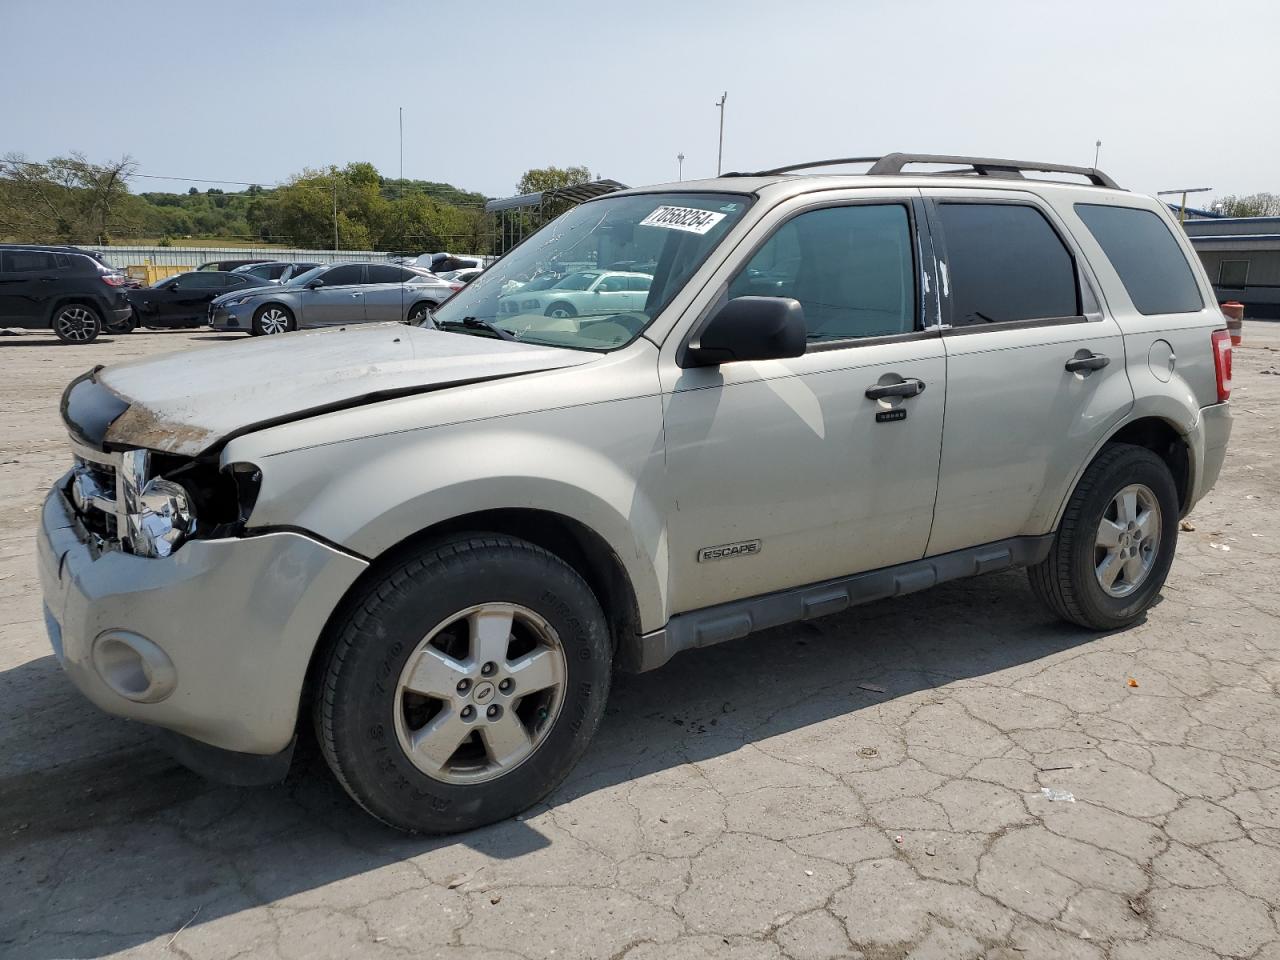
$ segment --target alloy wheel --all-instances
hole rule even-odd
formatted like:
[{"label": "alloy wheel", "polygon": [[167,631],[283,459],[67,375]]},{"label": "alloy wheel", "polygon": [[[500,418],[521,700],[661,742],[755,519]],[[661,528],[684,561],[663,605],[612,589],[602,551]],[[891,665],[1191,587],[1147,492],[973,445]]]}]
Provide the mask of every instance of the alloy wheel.
[{"label": "alloy wheel", "polygon": [[283,310],[276,308],[269,308],[260,315],[259,325],[263,333],[267,335],[281,334],[289,330],[289,317]]},{"label": "alloy wheel", "polygon": [[563,646],[556,632],[544,618],[522,605],[495,602],[478,605],[459,611],[427,634],[407,661],[399,679],[393,709],[397,737],[411,762],[430,777],[448,783],[479,783],[505,774],[531,756],[552,728],[563,702],[567,667]]},{"label": "alloy wheel", "polygon": [[72,305],[66,308],[57,317],[57,330],[64,340],[80,342],[88,342],[94,338],[97,328],[97,319],[86,307]]},{"label": "alloy wheel", "polygon": [[1159,553],[1161,530],[1161,510],[1154,492],[1143,484],[1131,484],[1118,491],[1104,511],[1095,538],[1095,574],[1103,590],[1112,597],[1125,597],[1137,590],[1149,576]]}]

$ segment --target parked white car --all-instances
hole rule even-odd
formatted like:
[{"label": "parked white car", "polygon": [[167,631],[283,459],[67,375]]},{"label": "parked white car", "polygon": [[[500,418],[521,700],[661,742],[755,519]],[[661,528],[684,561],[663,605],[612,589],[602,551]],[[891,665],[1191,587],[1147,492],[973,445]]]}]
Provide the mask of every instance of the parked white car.
[{"label": "parked white car", "polygon": [[653,277],[644,273],[617,271],[582,271],[569,274],[549,288],[531,293],[519,291],[503,297],[499,303],[499,315],[535,314],[558,318],[569,318],[587,315],[609,315],[643,310]]}]

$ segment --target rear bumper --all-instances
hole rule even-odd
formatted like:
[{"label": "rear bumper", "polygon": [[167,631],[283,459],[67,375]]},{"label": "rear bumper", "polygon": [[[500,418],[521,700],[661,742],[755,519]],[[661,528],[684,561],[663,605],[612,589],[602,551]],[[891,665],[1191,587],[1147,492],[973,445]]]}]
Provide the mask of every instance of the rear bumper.
[{"label": "rear bumper", "polygon": [[[272,757],[290,749],[308,663],[334,605],[368,564],[292,531],[238,539],[190,541],[167,558],[143,558],[114,549],[101,549],[75,516],[58,482],[45,501],[37,549],[50,642],[66,674],[88,699],[109,713],[155,725],[222,751]],[[148,681],[164,674],[164,689],[145,702],[121,693],[119,657],[120,638],[151,657],[140,674]]]},{"label": "rear bumper", "polygon": [[1192,486],[1187,502],[1188,511],[1216,484],[1224,462],[1233,422],[1229,403],[1220,403],[1201,408],[1195,428],[1189,438],[1192,458]]}]

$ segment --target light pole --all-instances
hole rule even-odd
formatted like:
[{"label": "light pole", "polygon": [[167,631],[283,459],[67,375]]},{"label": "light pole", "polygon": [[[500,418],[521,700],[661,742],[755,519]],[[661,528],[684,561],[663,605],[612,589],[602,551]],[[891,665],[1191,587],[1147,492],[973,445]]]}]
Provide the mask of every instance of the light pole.
[{"label": "light pole", "polygon": [[678,168],[678,180],[683,180],[682,171],[683,160],[685,159],[685,155],[682,152],[677,154]]},{"label": "light pole", "polygon": [[1203,188],[1186,188],[1158,191],[1156,196],[1181,194],[1181,204],[1179,212],[1179,224],[1184,223],[1187,203],[1187,195],[1191,193],[1206,192],[1211,191],[1213,187],[1205,187]]},{"label": "light pole", "polygon": [[725,91],[715,105],[719,108],[719,142],[717,162],[717,176],[721,176],[722,168],[723,139],[724,121],[724,113],[725,103],[727,99],[727,91]]},{"label": "light pole", "polygon": [[1100,139],[1095,142],[1095,154],[1093,168],[1095,171],[1097,168],[1100,150],[1102,142]]}]

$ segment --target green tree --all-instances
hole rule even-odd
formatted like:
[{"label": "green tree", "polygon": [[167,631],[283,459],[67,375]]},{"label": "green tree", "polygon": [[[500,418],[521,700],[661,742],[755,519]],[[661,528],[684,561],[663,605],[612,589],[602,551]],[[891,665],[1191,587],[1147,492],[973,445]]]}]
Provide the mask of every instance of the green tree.
[{"label": "green tree", "polygon": [[100,164],[91,163],[83,153],[75,152],[66,157],[56,157],[45,163],[33,163],[20,153],[9,153],[0,158],[0,230],[29,241],[108,242],[113,229],[128,226],[119,220],[118,213],[124,198],[129,195],[127,182],[136,169],[136,162],[127,155],[118,160]]},{"label": "green tree", "polygon": [[592,178],[588,168],[584,166],[576,166],[564,168],[549,166],[545,168],[535,168],[527,170],[521,178],[516,188],[517,194],[526,194],[546,191],[562,187],[589,182]]},{"label": "green tree", "polygon": [[1280,195],[1268,192],[1261,192],[1243,196],[1229,195],[1214,202],[1213,206],[1229,217],[1259,217],[1280,216]]}]

